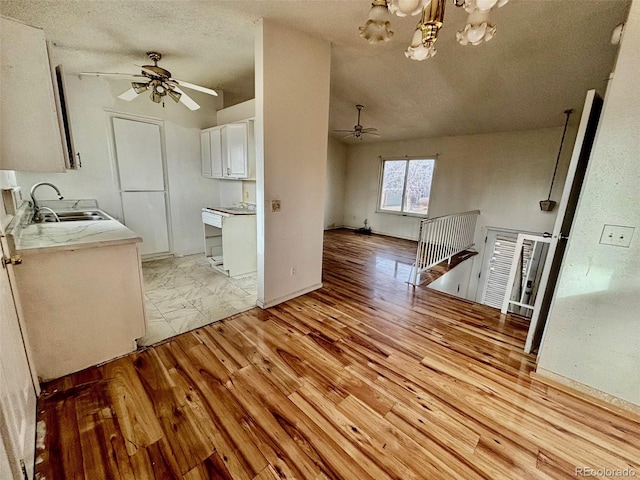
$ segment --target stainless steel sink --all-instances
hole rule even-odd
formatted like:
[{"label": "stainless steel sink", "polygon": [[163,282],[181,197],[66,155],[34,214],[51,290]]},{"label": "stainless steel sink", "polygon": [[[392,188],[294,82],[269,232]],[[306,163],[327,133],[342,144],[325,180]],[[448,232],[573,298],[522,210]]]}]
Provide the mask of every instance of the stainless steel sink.
[{"label": "stainless steel sink", "polygon": [[[90,221],[103,220],[109,220],[110,218],[100,211],[95,210],[93,211],[84,211],[62,212],[56,212],[60,222]],[[41,213],[42,217],[42,223],[52,223],[58,221],[53,213],[47,212],[45,213]]]}]

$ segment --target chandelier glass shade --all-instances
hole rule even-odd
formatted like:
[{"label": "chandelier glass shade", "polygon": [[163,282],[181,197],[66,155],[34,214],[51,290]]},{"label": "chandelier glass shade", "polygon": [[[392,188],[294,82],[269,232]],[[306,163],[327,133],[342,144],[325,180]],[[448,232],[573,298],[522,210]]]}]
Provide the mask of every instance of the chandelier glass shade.
[{"label": "chandelier glass shade", "polygon": [[488,41],[492,39],[495,34],[496,30],[495,26],[491,25],[489,16],[490,10],[483,10],[475,9],[468,15],[467,23],[462,31],[457,32],[456,37],[458,41],[461,45],[465,45],[469,44],[474,45],[478,45],[484,41]]},{"label": "chandelier glass shade", "polygon": [[[412,37],[410,45],[405,52],[405,57],[419,61],[433,57],[436,52],[435,45],[439,32],[443,25],[446,0],[374,0],[369,13],[369,17],[364,26],[360,27],[360,36],[372,43],[377,43],[389,41],[393,35],[388,18],[390,13],[400,17],[411,16],[421,13],[421,17]],[[455,6],[464,8],[469,14],[466,24],[463,29],[456,34],[457,41],[462,45],[477,45],[492,39],[496,32],[496,28],[490,21],[490,12],[495,7],[502,7],[510,0],[452,0]]]},{"label": "chandelier glass shade", "polygon": [[379,43],[389,41],[395,32],[390,30],[389,13],[387,6],[386,0],[374,0],[374,1],[370,10],[368,19],[364,26],[360,27],[359,26],[360,36],[372,43]]},{"label": "chandelier glass shade", "polygon": [[430,4],[432,0],[388,0],[388,6],[389,12],[400,17],[409,16],[414,16],[420,14],[420,12]]}]

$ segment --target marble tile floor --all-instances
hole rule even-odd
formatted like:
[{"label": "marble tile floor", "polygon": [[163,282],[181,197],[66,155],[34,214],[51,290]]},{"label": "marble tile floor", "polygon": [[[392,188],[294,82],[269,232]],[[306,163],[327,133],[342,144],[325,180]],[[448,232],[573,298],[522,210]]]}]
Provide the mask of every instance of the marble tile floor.
[{"label": "marble tile floor", "polygon": [[202,253],[178,258],[170,258],[142,263],[144,281],[147,323],[147,334],[138,340],[138,346],[148,346],[179,334],[211,323],[252,308],[256,305],[257,291],[256,273],[232,278],[222,274],[211,267]]}]

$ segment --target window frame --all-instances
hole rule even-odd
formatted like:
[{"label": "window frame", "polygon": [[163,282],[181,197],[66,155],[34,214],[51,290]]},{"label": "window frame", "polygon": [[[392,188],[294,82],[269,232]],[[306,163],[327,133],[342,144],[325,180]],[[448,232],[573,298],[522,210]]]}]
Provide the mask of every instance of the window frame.
[{"label": "window frame", "polygon": [[[409,172],[409,162],[412,160],[433,160],[434,164],[431,184],[431,188],[434,183],[436,175],[437,162],[439,155],[414,156],[390,157],[380,157],[379,172],[379,179],[378,192],[376,200],[376,213],[380,213],[421,218],[429,218],[429,214],[431,206],[432,195],[430,188],[429,205],[426,214],[422,214],[402,211],[404,209],[406,194],[407,179]],[[383,189],[384,167],[386,161],[405,161],[406,165],[404,177],[401,205],[401,211],[386,210],[381,208],[381,198]]]}]

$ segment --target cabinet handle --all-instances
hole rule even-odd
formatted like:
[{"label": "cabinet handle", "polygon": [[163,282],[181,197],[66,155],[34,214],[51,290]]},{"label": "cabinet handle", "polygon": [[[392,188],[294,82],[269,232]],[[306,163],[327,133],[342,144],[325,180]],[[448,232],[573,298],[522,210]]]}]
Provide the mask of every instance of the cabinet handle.
[{"label": "cabinet handle", "polygon": [[82,167],[82,163],[80,153],[78,153],[80,152],[76,153],[76,155],[78,158],[78,167],[80,168]]},{"label": "cabinet handle", "polygon": [[230,167],[227,167],[227,175],[230,175]]}]

